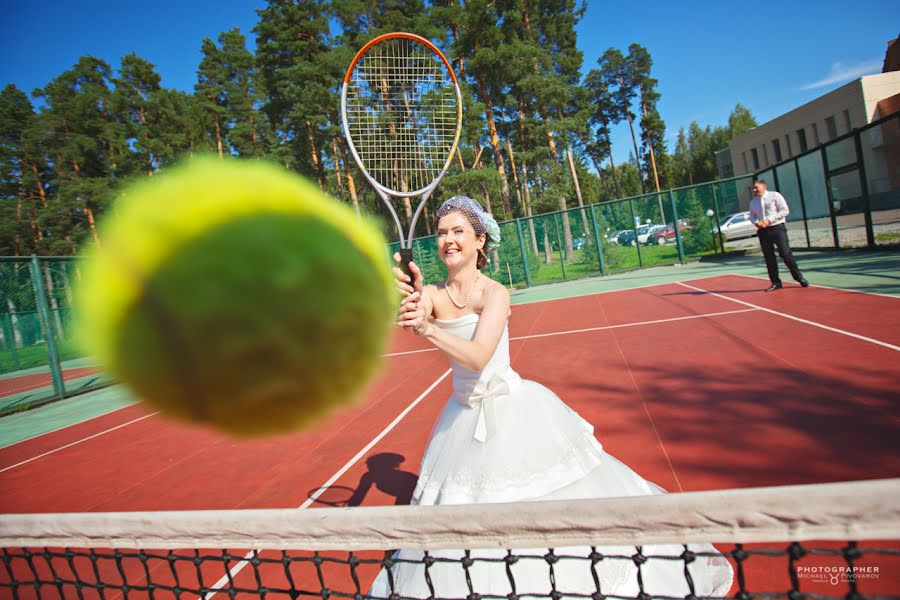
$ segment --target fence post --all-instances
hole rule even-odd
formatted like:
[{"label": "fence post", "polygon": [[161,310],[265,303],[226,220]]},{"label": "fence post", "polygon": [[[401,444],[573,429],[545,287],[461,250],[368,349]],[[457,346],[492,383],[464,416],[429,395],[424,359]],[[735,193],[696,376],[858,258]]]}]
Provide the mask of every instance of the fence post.
[{"label": "fence post", "polygon": [[870,201],[866,176],[864,160],[862,154],[862,148],[860,131],[856,130],[854,134],[855,147],[858,167],[858,172],[863,200],[864,214],[867,242],[867,246],[871,249],[875,249],[875,241]]},{"label": "fence post", "polygon": [[725,252],[723,236],[720,227],[721,223],[719,211],[717,203],[716,184],[714,181],[711,185],[712,186],[713,204],[714,215],[719,242],[719,247],[723,256]]},{"label": "fence post", "polygon": [[830,183],[830,176],[827,155],[827,146],[823,146],[821,150],[821,156],[823,164],[823,174],[825,179],[826,191],[826,199],[832,227],[834,247],[836,249],[840,249],[839,236],[836,217],[834,210],[832,195],[832,191]]},{"label": "fence post", "polygon": [[531,287],[531,281],[524,238],[522,227],[520,219],[515,219],[522,256],[526,286]]},{"label": "fence post", "polygon": [[637,238],[637,222],[633,204],[633,200],[629,199],[629,204],[631,213],[631,217],[632,225],[634,236],[634,244],[636,248],[639,262],[639,268],[643,268],[642,259],[640,249],[640,245]]},{"label": "fence post", "polygon": [[804,225],[807,243],[807,248],[811,248],[811,244],[809,232],[808,220],[802,182],[799,170],[799,159],[794,159],[795,170],[800,198],[802,214],[803,214]]},{"label": "fence post", "polygon": [[558,212],[553,216],[554,230],[555,228],[560,255],[560,261],[562,269],[562,274],[565,281],[567,278],[565,262],[565,250],[560,233],[561,225]]},{"label": "fence post", "polygon": [[32,254],[30,265],[39,321],[47,346],[49,367],[54,390],[59,398],[65,398],[65,390],[61,370],[60,361],[51,320],[50,319],[44,287],[41,279],[40,264],[36,255]]},{"label": "fence post", "polygon": [[673,226],[675,231],[677,248],[679,256],[679,260],[681,264],[685,263],[684,253],[681,234],[680,233],[680,225],[673,191],[669,188],[669,195],[673,216]]},{"label": "fence post", "polygon": [[594,206],[593,204],[589,206],[590,216],[595,239],[598,258],[601,275],[606,275],[606,270],[602,247],[601,238],[599,232],[598,225],[594,210]]}]

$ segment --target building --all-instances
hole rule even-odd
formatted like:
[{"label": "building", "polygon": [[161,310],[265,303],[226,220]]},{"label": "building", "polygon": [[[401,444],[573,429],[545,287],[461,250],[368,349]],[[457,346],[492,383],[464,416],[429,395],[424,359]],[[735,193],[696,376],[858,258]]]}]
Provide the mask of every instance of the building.
[{"label": "building", "polygon": [[[900,71],[892,71],[859,78],[772,120],[748,131],[732,140],[728,146],[734,176],[757,173],[870,123],[897,110],[900,98]],[[717,163],[727,164],[726,160],[717,158]]]}]

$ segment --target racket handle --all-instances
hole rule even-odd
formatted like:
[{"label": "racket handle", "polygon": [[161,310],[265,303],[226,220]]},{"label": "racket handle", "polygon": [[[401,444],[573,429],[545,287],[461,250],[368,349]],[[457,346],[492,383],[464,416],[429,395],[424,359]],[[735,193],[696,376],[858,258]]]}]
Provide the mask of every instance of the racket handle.
[{"label": "racket handle", "polygon": [[399,252],[401,258],[400,263],[400,268],[406,275],[410,277],[410,284],[414,283],[414,279],[411,269],[410,271],[409,263],[413,261],[413,254],[412,249],[407,248],[405,249],[400,249]]}]

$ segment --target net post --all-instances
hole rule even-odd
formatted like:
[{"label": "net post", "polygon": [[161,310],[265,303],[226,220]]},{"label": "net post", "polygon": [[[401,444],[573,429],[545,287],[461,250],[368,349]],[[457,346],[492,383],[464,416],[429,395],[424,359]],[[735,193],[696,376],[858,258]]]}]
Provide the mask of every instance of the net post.
[{"label": "net post", "polygon": [[65,390],[60,365],[60,361],[51,319],[49,313],[44,287],[41,280],[40,263],[37,255],[32,254],[30,265],[39,321],[46,340],[50,372],[54,391],[58,398],[65,398]]},{"label": "net post", "polygon": [[524,237],[521,223],[521,219],[515,219],[521,251],[525,278],[527,287],[531,287],[531,280]]}]

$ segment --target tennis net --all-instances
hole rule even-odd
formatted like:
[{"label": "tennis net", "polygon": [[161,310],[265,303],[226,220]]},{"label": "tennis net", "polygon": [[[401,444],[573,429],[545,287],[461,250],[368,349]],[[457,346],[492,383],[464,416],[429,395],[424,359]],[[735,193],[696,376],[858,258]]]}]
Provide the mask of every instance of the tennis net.
[{"label": "tennis net", "polygon": [[735,598],[899,598],[900,577],[900,478],[854,482],[729,490],[608,499],[428,507],[413,506],[267,510],[5,515],[0,518],[0,598],[348,598],[508,600],[531,598],[637,599],[722,597]]}]

